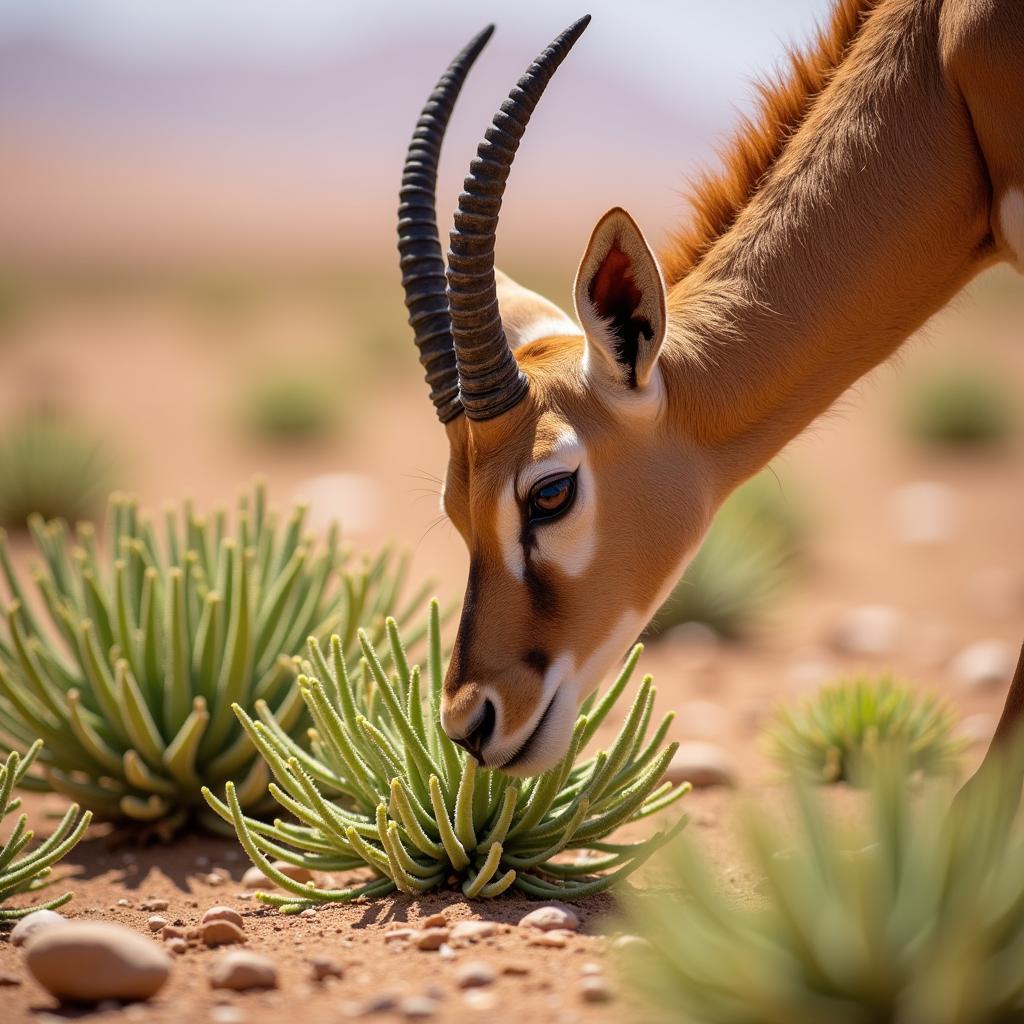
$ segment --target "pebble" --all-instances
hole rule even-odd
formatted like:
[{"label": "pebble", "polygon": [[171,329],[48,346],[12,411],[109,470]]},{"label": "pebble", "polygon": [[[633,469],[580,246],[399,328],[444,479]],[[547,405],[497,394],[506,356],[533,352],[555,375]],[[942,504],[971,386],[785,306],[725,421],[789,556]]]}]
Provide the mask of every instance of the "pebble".
[{"label": "pebble", "polygon": [[494,1009],[497,1005],[497,997],[493,992],[481,989],[470,989],[463,993],[463,999],[467,1006],[475,1010],[482,1011],[488,1011]]},{"label": "pebble", "polygon": [[22,984],[21,978],[14,974],[6,971],[0,971],[0,987],[17,986]]},{"label": "pebble", "polygon": [[398,1006],[398,1011],[405,1019],[422,1019],[429,1018],[435,1015],[439,1008],[438,1000],[425,996],[410,996],[401,1000]]},{"label": "pebble", "polygon": [[601,975],[587,975],[580,982],[580,994],[584,1002],[593,1003],[605,1003],[611,1001],[614,997],[614,993],[606,980]]},{"label": "pebble", "polygon": [[33,912],[20,919],[11,932],[10,939],[15,948],[23,945],[34,935],[50,927],[64,925],[68,923],[67,919],[57,912],[47,909],[42,909]]},{"label": "pebble", "polygon": [[437,951],[449,938],[450,930],[447,928],[428,928],[414,933],[411,938],[412,943],[420,950],[429,951]]},{"label": "pebble", "polygon": [[244,922],[242,916],[235,910],[229,907],[217,905],[209,908],[204,912],[201,918],[201,923],[205,924],[209,922],[221,920],[230,922],[239,928],[244,928]]},{"label": "pebble", "polygon": [[568,944],[568,940],[572,933],[566,930],[555,930],[553,931],[541,932],[529,937],[528,943],[533,946],[557,948],[563,948]]},{"label": "pebble", "polygon": [[205,881],[207,885],[215,887],[224,885],[227,880],[222,874],[215,872],[211,872],[205,876]]},{"label": "pebble", "polygon": [[520,961],[505,961],[502,965],[502,973],[509,976],[525,976],[531,974],[531,969],[527,963]]},{"label": "pebble", "polygon": [[467,920],[458,922],[450,930],[450,940],[454,942],[473,942],[496,935],[499,927],[496,922],[483,920]]},{"label": "pebble", "polygon": [[485,987],[493,984],[497,977],[497,970],[485,961],[479,960],[471,960],[461,964],[456,968],[455,975],[456,984],[461,988],[476,988]]},{"label": "pebble", "polygon": [[447,943],[443,943],[438,950],[439,957],[443,960],[448,961],[456,959],[457,955],[454,948]]},{"label": "pebble", "polygon": [[735,787],[736,783],[736,774],[732,760],[727,752],[720,746],[702,741],[690,741],[681,743],[665,771],[664,780],[677,784],[688,781],[696,788],[719,786]]},{"label": "pebble", "polygon": [[252,989],[269,989],[276,988],[278,984],[278,971],[274,962],[265,956],[244,950],[233,950],[222,955],[210,966],[209,979],[211,987],[242,991]]},{"label": "pebble", "polygon": [[852,655],[881,657],[892,653],[900,642],[904,627],[903,617],[897,609],[883,605],[864,605],[848,609],[834,626],[830,638],[831,645],[839,652]]},{"label": "pebble", "polygon": [[188,951],[188,943],[183,937],[174,937],[166,941],[166,948],[175,955],[182,955]]},{"label": "pebble", "polygon": [[646,954],[651,948],[649,942],[645,939],[639,936],[628,934],[622,934],[613,939],[610,945],[610,949],[614,952],[621,953],[642,953]]},{"label": "pebble", "polygon": [[576,931],[579,926],[579,920],[574,911],[569,908],[555,904],[548,904],[529,912],[518,922],[519,926],[537,929],[543,931],[563,930]]},{"label": "pebble", "polygon": [[120,907],[132,907],[133,905],[132,901],[126,898],[120,898],[116,901],[116,905]]},{"label": "pebble", "polygon": [[344,968],[339,962],[326,955],[316,955],[310,958],[311,974],[314,981],[321,981],[327,978],[342,978],[344,974]]},{"label": "pebble", "polygon": [[385,932],[384,937],[385,942],[405,941],[410,939],[417,934],[417,930],[410,928],[398,928]]},{"label": "pebble", "polygon": [[263,889],[276,886],[260,869],[260,868],[254,865],[247,869],[244,873],[241,880],[241,885],[247,889]]},{"label": "pebble", "polygon": [[152,898],[146,900],[140,904],[140,909],[144,911],[151,912],[166,911],[169,906],[169,901],[165,899]]},{"label": "pebble", "polygon": [[152,915],[147,920],[147,927],[152,932],[156,932],[160,931],[167,926],[167,921],[164,917],[157,915]]},{"label": "pebble", "polygon": [[300,912],[299,917],[309,919],[316,917],[316,911],[313,907],[309,907]]},{"label": "pebble", "polygon": [[228,1004],[214,1006],[210,1012],[210,1018],[213,1024],[244,1024],[247,1018],[242,1010],[238,1007]]},{"label": "pebble", "polygon": [[996,638],[974,642],[962,650],[954,659],[951,668],[954,675],[963,687],[969,690],[975,690],[1008,685],[1014,671],[1016,652],[1012,645]]},{"label": "pebble", "polygon": [[29,970],[40,984],[56,997],[72,1001],[95,1003],[105,999],[136,1000],[149,998],[161,988],[169,976],[171,961],[164,950],[133,931],[115,924],[95,922],[67,922],[63,927],[47,929],[36,935],[26,947],[25,962]]},{"label": "pebble", "polygon": [[957,508],[956,496],[952,488],[941,482],[924,480],[909,483],[897,489],[892,498],[892,519],[896,536],[903,543],[913,545],[934,545],[949,542],[956,532]]},{"label": "pebble", "polygon": [[202,924],[200,928],[200,936],[205,945],[212,948],[223,945],[244,944],[247,940],[242,928],[228,920],[216,919]]},{"label": "pebble", "polygon": [[440,912],[431,915],[423,919],[420,923],[421,928],[425,928],[446,927],[448,923],[444,914]]}]

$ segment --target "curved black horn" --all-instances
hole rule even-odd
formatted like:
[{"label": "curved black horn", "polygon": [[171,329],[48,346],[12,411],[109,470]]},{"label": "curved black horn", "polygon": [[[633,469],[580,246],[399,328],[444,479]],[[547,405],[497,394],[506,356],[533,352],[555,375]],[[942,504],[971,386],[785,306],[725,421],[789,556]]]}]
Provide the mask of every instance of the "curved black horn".
[{"label": "curved black horn", "polygon": [[404,164],[398,214],[398,245],[405,301],[431,397],[441,423],[447,423],[462,411],[446,289],[445,268],[436,220],[435,195],[440,148],[455,103],[470,69],[495,29],[492,24],[478,34],[455,58],[439,81],[423,109],[413,134]]},{"label": "curved black horn", "polygon": [[495,116],[473,161],[458,203],[448,256],[448,296],[462,405],[470,419],[479,421],[494,418],[516,405],[526,393],[528,384],[506,340],[499,313],[494,272],[495,237],[503,193],[515,154],[536,105],[554,73],[591,20],[587,14],[559,35],[532,63]]}]

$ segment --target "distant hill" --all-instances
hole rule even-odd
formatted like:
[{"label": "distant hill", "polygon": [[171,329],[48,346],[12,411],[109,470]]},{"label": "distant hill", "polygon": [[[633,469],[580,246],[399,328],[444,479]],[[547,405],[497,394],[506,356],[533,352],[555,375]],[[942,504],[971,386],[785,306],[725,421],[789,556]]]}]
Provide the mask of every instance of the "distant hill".
[{"label": "distant hill", "polygon": [[[358,53],[301,66],[111,63],[48,43],[26,40],[0,45],[0,248],[3,262],[154,264],[231,260],[273,264],[332,259],[391,260],[397,185],[405,146],[420,105],[461,39],[421,36],[383,39]],[[705,159],[724,124],[695,86],[684,98],[648,94],[633,83],[627,65],[608,68],[582,52],[572,54],[540,106],[516,165],[503,217],[502,244],[521,252],[539,243],[545,259],[578,252],[600,212],[614,203],[628,207],[655,238],[683,214],[678,192],[697,161]],[[447,221],[471,154],[492,113],[532,54],[532,43],[512,32],[496,36],[472,77],[456,114],[446,149],[440,192],[442,217]]]}]

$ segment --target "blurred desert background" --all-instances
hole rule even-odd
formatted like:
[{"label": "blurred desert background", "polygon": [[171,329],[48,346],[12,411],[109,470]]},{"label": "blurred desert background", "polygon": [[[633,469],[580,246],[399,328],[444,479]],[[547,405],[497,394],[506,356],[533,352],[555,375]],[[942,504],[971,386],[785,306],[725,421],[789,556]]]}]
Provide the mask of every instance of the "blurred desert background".
[{"label": "blurred desert background", "polygon": [[[416,576],[435,578],[442,597],[459,598],[467,562],[461,540],[437,512],[447,446],[426,396],[404,316],[393,239],[401,159],[420,106],[450,57],[491,18],[499,30],[469,82],[446,142],[439,192],[440,222],[446,224],[476,141],[515,78],[547,40],[581,11],[568,5],[316,3],[260,7],[224,0],[204,4],[8,1],[0,9],[0,446],[40,419],[70,434],[90,458],[89,483],[130,491],[152,507],[190,495],[202,508],[230,502],[257,472],[266,476],[276,505],[304,497],[317,524],[339,516],[349,540],[369,553],[390,542],[412,551]],[[754,742],[774,699],[807,692],[842,673],[888,671],[954,698],[977,755],[991,733],[1024,628],[1024,280],[1003,268],[987,275],[784,454],[774,467],[776,498],[800,508],[800,554],[734,640],[700,627],[669,629],[644,655],[666,702],[681,709],[677,734],[714,743],[741,779],[766,770]],[[567,305],[578,257],[597,217],[612,204],[628,207],[656,245],[687,212],[680,192],[751,105],[752,81],[773,71],[789,43],[807,41],[826,1],[591,4],[595,22],[543,101],[516,164],[502,216],[498,260],[518,280]],[[935,444],[906,425],[922,383],[979,375],[983,404],[998,404],[999,429],[982,444]],[[0,463],[0,499],[14,487],[11,459]],[[27,560],[28,541],[13,531],[15,553]]]}]

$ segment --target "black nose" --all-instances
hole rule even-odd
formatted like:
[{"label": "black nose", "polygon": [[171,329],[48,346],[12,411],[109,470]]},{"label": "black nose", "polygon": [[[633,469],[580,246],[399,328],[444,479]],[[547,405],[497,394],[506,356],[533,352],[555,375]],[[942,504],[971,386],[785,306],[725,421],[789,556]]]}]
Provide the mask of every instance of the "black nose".
[{"label": "black nose", "polygon": [[485,699],[481,712],[475,723],[463,737],[454,740],[474,757],[478,763],[483,763],[482,751],[493,734],[496,722],[496,713],[494,705],[490,699]]}]

